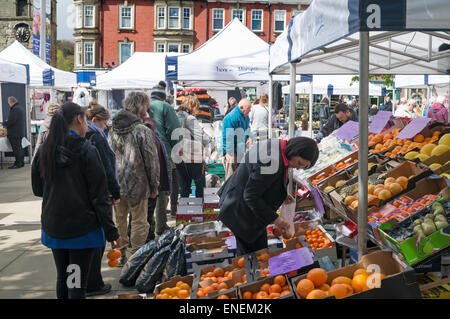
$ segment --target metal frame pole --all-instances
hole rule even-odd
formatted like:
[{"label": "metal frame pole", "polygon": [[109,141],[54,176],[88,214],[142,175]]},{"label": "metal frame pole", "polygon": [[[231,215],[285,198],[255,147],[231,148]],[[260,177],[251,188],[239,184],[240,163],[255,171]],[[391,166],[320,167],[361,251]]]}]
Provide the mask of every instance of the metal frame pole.
[{"label": "metal frame pole", "polygon": [[[296,103],[295,89],[296,89],[296,63],[290,63],[290,95],[289,118],[289,131],[288,135],[289,139],[293,138],[294,136],[295,125]],[[293,169],[289,169],[289,178],[288,193],[291,194],[293,193]]]},{"label": "metal frame pole", "polygon": [[273,132],[272,125],[273,125],[272,121],[273,107],[273,76],[271,75],[269,75],[269,103],[268,107],[269,107],[268,126],[268,138],[272,138]]},{"label": "metal frame pole", "polygon": [[359,158],[358,191],[358,254],[359,260],[366,254],[367,246],[367,227],[368,191],[368,102],[369,74],[369,32],[360,32],[360,40],[359,44],[360,54],[360,67],[359,71],[360,83],[359,89],[360,101],[359,124]]},{"label": "metal frame pole", "polygon": [[177,96],[177,87],[178,87],[176,82],[173,82],[174,93],[174,97],[173,104],[174,108],[176,108],[177,102],[176,100]]},{"label": "metal frame pole", "polygon": [[313,95],[313,82],[311,79],[310,86],[309,105],[309,126],[310,136],[312,139],[314,134],[313,131]]}]

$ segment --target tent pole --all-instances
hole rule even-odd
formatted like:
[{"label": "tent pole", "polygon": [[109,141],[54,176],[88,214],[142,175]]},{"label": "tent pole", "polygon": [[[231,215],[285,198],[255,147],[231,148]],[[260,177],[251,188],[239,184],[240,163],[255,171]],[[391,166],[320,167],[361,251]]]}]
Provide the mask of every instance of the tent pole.
[{"label": "tent pole", "polygon": [[272,123],[273,105],[273,76],[271,75],[269,75],[269,107],[268,126],[268,138],[272,138],[273,132],[272,127]]},{"label": "tent pole", "polygon": [[[295,89],[296,83],[296,64],[294,63],[290,63],[290,95],[289,118],[289,133],[288,135],[289,139],[293,138],[294,136],[295,125],[296,103]],[[292,194],[293,192],[293,169],[289,169],[289,177],[288,194]]]},{"label": "tent pole", "polygon": [[310,137],[313,138],[313,100],[313,82],[311,79],[310,86],[309,105],[309,125]]},{"label": "tent pole", "polygon": [[175,82],[173,82],[174,93],[174,97],[173,104],[174,108],[176,108],[176,104],[177,92],[177,83]]},{"label": "tent pole", "polygon": [[368,101],[369,71],[369,32],[360,32],[360,41],[359,45],[360,53],[360,68],[359,72],[360,82],[359,90],[360,100],[359,125],[359,158],[358,191],[358,253],[359,261],[366,254],[367,244],[367,219],[368,197]]},{"label": "tent pole", "polygon": [[[448,107],[449,111],[449,116],[450,114],[450,81],[448,84],[448,93],[449,105],[449,109]],[[449,124],[450,122],[450,115],[449,117]]]}]

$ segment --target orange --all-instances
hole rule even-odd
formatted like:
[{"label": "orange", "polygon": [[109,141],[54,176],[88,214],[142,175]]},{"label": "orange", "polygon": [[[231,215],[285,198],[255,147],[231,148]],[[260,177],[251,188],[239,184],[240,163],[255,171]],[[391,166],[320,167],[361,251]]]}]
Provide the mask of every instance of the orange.
[{"label": "orange", "polygon": [[228,279],[232,279],[232,272],[229,272],[227,276]]},{"label": "orange", "polygon": [[238,265],[240,268],[244,268],[245,264],[245,260],[244,257],[240,257],[242,258],[239,258],[238,263]]},{"label": "orange", "polygon": [[107,255],[107,258],[110,259],[119,259],[121,257],[121,253],[120,250],[116,249],[111,250]]},{"label": "orange", "polygon": [[326,291],[327,291],[331,288],[330,287],[328,284],[324,284],[317,289],[320,289]]},{"label": "orange", "polygon": [[179,286],[185,283],[183,281],[179,281],[176,283],[176,287],[181,287]]},{"label": "orange", "polygon": [[226,289],[228,289],[228,287],[227,283],[223,282],[219,284],[218,287],[219,290]]},{"label": "orange", "polygon": [[283,275],[279,275],[274,278],[274,284],[277,284],[281,286],[282,287],[286,285],[286,280],[284,276]]},{"label": "orange", "polygon": [[353,288],[355,293],[357,293],[368,290],[370,288],[368,288],[366,283],[368,276],[364,275],[358,275],[354,277],[352,281],[352,288]]},{"label": "orange", "polygon": [[298,295],[302,298],[306,298],[307,295],[313,290],[314,290],[314,284],[311,280],[307,279],[303,279],[299,281],[297,285],[297,291]]},{"label": "orange", "polygon": [[396,181],[399,185],[400,184],[403,189],[406,189],[408,181],[408,178],[404,177],[406,176],[401,176],[396,179]]},{"label": "orange", "polygon": [[210,286],[212,289],[213,290],[218,290],[219,284],[218,283],[214,283]]},{"label": "orange", "polygon": [[264,254],[260,255],[260,257],[259,257],[262,262],[267,261],[270,257],[270,255],[266,253],[262,253]]},{"label": "orange", "polygon": [[213,272],[209,272],[204,276],[207,277],[211,277],[209,278],[214,277],[214,273]]},{"label": "orange", "polygon": [[421,134],[419,134],[415,136],[413,140],[414,142],[421,143],[425,140],[424,136]]},{"label": "orange", "polygon": [[373,194],[374,190],[375,190],[375,186],[373,184],[369,184],[371,185],[368,185],[368,194]]},{"label": "orange", "polygon": [[382,200],[386,200],[392,197],[392,193],[388,190],[382,190],[380,193],[379,191],[378,198]]},{"label": "orange", "polygon": [[283,290],[281,293],[280,297],[287,296],[285,295],[290,295],[290,290]]},{"label": "orange", "polygon": [[243,282],[246,283],[247,281],[247,277],[245,273],[242,277]]},{"label": "orange", "polygon": [[197,297],[200,298],[205,297],[205,294],[202,288],[199,288],[197,291]]},{"label": "orange", "polygon": [[272,299],[276,299],[280,297],[281,295],[281,293],[270,293],[269,298]]},{"label": "orange", "polygon": [[284,285],[283,287],[282,285],[282,291],[290,291],[290,289],[288,285]]},{"label": "orange", "polygon": [[321,299],[327,296],[327,292],[324,291],[319,289],[314,289],[316,290],[312,290],[307,296],[306,299]]},{"label": "orange", "polygon": [[276,284],[274,284],[270,286],[269,291],[270,294],[275,293],[281,293],[282,290],[280,285]]},{"label": "orange", "polygon": [[118,260],[116,259],[111,259],[113,260],[109,260],[108,265],[108,266],[113,268],[117,266],[118,264]]},{"label": "orange", "polygon": [[315,269],[311,269],[307,274],[307,279],[311,280],[313,283],[315,287],[319,287],[326,283],[328,276],[325,270],[320,268],[313,268]]},{"label": "orange", "polygon": [[188,290],[183,290],[185,289],[181,290],[178,293],[178,297],[181,299],[188,299],[190,295]]},{"label": "orange", "polygon": [[268,293],[264,291],[259,291],[256,295],[256,299],[268,299],[269,297]]},{"label": "orange", "polygon": [[212,287],[210,286],[203,288],[203,291],[206,297],[211,291],[213,291]]},{"label": "orange", "polygon": [[332,286],[336,284],[346,284],[351,285],[352,281],[353,280],[345,276],[339,276],[332,280],[331,285]]},{"label": "orange", "polygon": [[396,182],[396,179],[392,177],[388,177],[384,182],[385,186],[386,184],[387,183],[392,183]]},{"label": "orange", "polygon": [[344,199],[344,203],[348,206],[354,201],[358,199],[356,196],[348,196]]},{"label": "orange", "polygon": [[166,294],[162,294],[161,293],[160,298],[156,298],[159,299],[169,299],[169,296]]},{"label": "orange", "polygon": [[233,286],[236,287],[240,285],[242,285],[242,283],[240,282],[238,282]]},{"label": "orange", "polygon": [[188,290],[189,291],[191,287],[187,284],[185,283],[181,284],[178,286],[180,289]]},{"label": "orange", "polygon": [[[358,269],[354,272],[353,277],[357,276],[358,275],[362,275],[369,276],[370,272],[369,274],[364,268],[359,268],[361,269]],[[381,216],[379,213],[380,217],[377,218],[381,218]]]},{"label": "orange", "polygon": [[217,277],[223,277],[224,273],[224,270],[222,268],[218,267],[219,268],[215,268],[213,272],[213,274]]},{"label": "orange", "polygon": [[221,296],[217,297],[217,299],[231,299],[226,295],[219,295]]},{"label": "orange", "polygon": [[384,190],[384,188],[382,187],[376,187],[373,193],[374,196],[378,196],[380,192]]},{"label": "orange", "polygon": [[393,195],[395,195],[401,192],[402,192],[403,188],[402,187],[399,183],[392,183],[389,187],[389,189]]},{"label": "orange", "polygon": [[178,292],[181,290],[180,287],[176,287],[172,288],[172,294],[174,295],[178,295]]},{"label": "orange", "polygon": [[267,293],[271,292],[270,291],[270,289],[271,285],[267,283],[265,284],[263,284],[260,289],[260,291],[265,291]]},{"label": "orange", "polygon": [[353,290],[351,286],[347,284],[336,284],[331,286],[328,292],[328,295],[333,295],[337,298],[335,299],[341,299],[350,296],[352,293],[353,295]]},{"label": "orange", "polygon": [[243,299],[252,299],[253,297],[252,293],[249,291],[247,291],[243,293]]}]

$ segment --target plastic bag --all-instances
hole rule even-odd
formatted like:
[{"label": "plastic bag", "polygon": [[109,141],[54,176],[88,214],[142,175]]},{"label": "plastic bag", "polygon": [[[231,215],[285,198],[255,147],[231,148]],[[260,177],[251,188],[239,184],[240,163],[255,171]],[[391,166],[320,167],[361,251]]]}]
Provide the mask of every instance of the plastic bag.
[{"label": "plastic bag", "polygon": [[170,257],[171,253],[179,242],[179,238],[176,238],[174,242],[170,245],[167,245],[157,251],[147,264],[145,266],[139,277],[137,278],[135,288],[141,293],[152,293],[157,283],[161,281],[164,269],[169,257]]},{"label": "plastic bag", "polygon": [[126,264],[123,268],[120,277],[119,282],[125,286],[130,287],[134,286],[136,281],[142,270],[157,250],[158,245],[158,241],[152,240],[144,245],[134,254],[130,258]]},{"label": "plastic bag", "polygon": [[171,252],[165,267],[163,274],[163,281],[166,281],[173,277],[177,275],[182,276],[186,276],[186,269],[185,248],[184,243],[180,240],[173,251]]},{"label": "plastic bag", "polygon": [[165,246],[169,245],[173,242],[175,235],[176,228],[171,228],[166,230],[165,230],[161,236],[159,237],[158,244],[158,250]]},{"label": "plastic bag", "polygon": [[283,204],[280,209],[280,216],[281,216],[286,219],[289,224],[289,232],[291,235],[291,236],[295,233],[294,224],[294,217],[295,213],[296,203],[294,200],[291,204]]}]

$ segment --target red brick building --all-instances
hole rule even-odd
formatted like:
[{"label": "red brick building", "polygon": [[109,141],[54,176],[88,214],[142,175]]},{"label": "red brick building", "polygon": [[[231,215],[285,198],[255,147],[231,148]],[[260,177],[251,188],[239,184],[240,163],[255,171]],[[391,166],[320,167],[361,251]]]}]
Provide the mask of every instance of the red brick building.
[{"label": "red brick building", "polygon": [[75,9],[76,18],[74,39],[76,52],[75,57],[75,70],[90,70],[112,68],[122,63],[136,51],[159,52],[190,52],[196,49],[222,29],[233,19],[237,18],[266,42],[273,43],[278,35],[286,28],[290,20],[294,15],[302,13],[308,6],[311,0],[270,0],[262,1],[242,0],[238,1],[184,0],[154,0],[75,0]]}]

